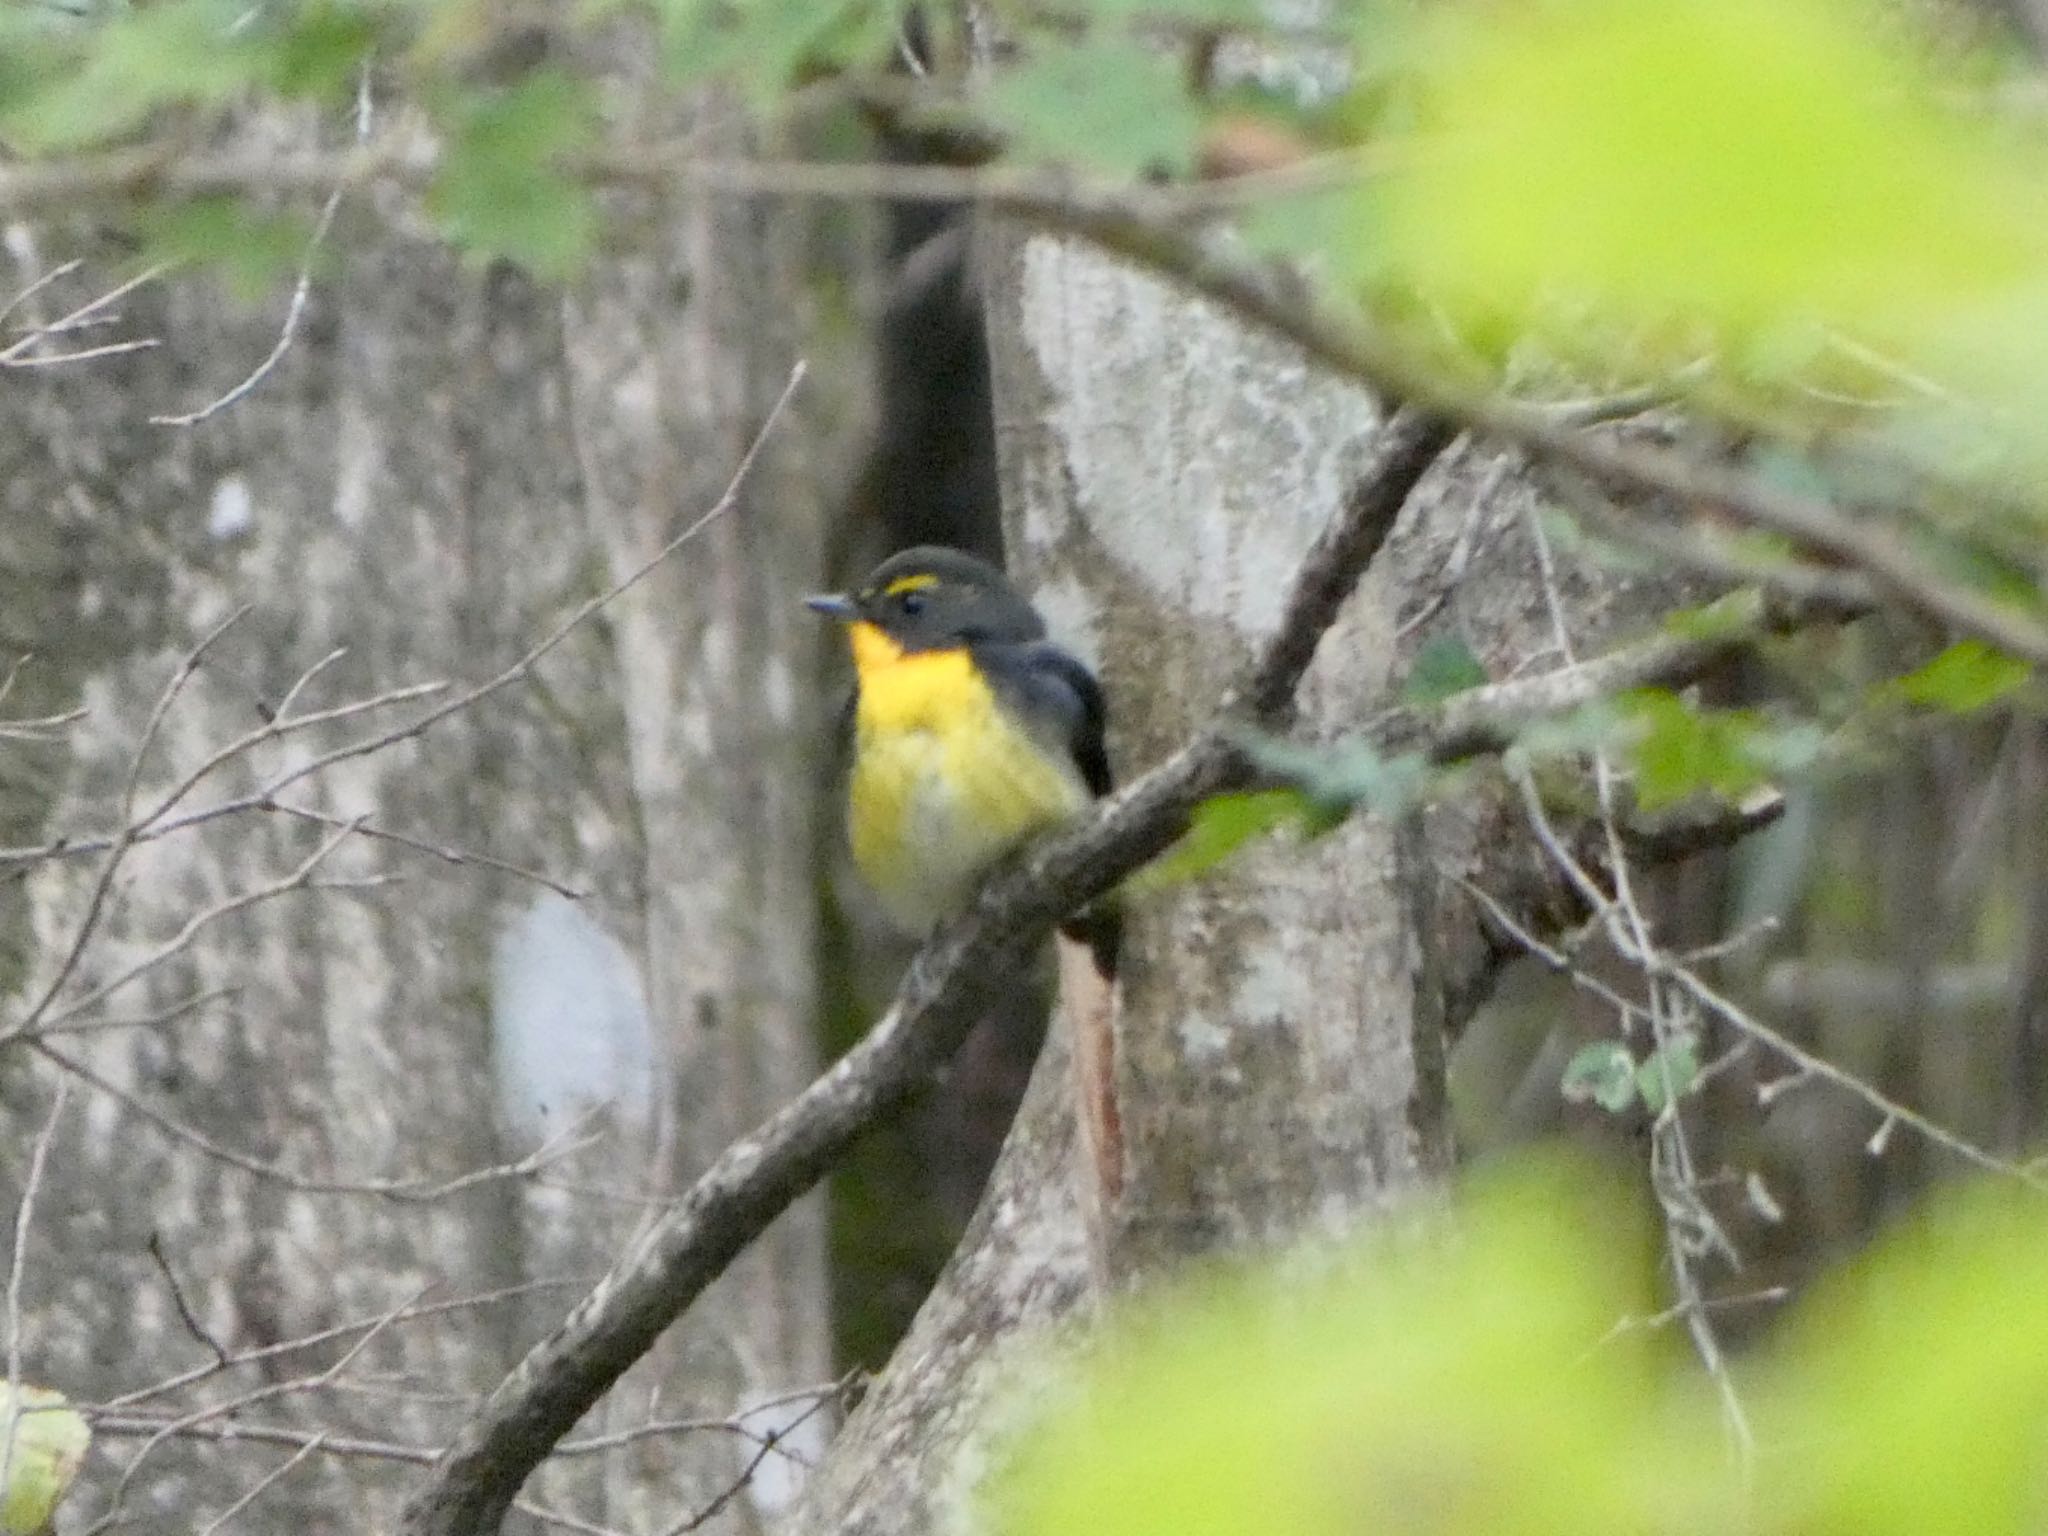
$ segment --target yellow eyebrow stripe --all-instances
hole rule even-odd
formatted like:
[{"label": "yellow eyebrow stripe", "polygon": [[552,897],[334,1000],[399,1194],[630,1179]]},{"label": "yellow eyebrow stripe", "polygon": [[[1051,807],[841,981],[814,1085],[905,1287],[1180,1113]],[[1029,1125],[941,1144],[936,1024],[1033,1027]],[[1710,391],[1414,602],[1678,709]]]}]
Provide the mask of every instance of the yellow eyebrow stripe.
[{"label": "yellow eyebrow stripe", "polygon": [[939,584],[939,577],[928,573],[920,573],[901,577],[891,582],[884,590],[884,596],[896,596],[933,587]]}]

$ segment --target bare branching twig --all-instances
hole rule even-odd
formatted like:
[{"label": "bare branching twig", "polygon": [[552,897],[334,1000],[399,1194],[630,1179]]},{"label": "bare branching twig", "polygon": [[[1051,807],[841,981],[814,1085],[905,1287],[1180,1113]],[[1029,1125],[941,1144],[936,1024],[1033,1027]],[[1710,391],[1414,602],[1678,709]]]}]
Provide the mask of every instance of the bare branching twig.
[{"label": "bare branching twig", "polygon": [[5,1301],[5,1384],[6,1431],[0,1447],[0,1489],[7,1489],[24,1409],[22,1361],[23,1333],[23,1306],[27,1269],[27,1254],[34,1211],[56,1134],[66,1107],[69,1083],[60,1078],[54,1087],[49,1113],[31,1148],[28,1171],[15,1215]]}]

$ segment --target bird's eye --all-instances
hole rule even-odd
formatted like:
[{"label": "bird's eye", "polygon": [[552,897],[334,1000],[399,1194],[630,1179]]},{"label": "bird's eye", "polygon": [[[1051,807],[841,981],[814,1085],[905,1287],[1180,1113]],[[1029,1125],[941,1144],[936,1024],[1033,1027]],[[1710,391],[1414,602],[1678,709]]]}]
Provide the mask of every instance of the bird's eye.
[{"label": "bird's eye", "polygon": [[910,591],[901,595],[900,600],[901,611],[908,616],[915,616],[921,613],[926,606],[926,597],[923,591]]}]

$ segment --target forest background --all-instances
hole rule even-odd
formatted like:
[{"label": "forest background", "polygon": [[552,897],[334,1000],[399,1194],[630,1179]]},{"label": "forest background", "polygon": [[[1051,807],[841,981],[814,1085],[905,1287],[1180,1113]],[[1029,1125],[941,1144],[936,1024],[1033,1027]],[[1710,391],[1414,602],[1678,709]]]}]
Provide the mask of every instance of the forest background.
[{"label": "forest background", "polygon": [[[2039,1530],[2044,1404],[2037,1144],[2048,1109],[2048,615],[2040,550],[2048,232],[2037,4],[1140,2],[510,4],[471,0],[22,0],[0,20],[0,1205],[8,1224],[0,1515],[12,1529],[584,1530],[1272,1529],[1431,1530]],[[872,921],[840,853],[832,725],[845,664],[799,600],[916,541],[998,554],[1108,688],[1120,795],[916,950]],[[1131,935],[1115,1008],[1045,1020],[1042,938],[1061,915],[1122,882]],[[1369,1239],[1358,1270],[1300,1256]],[[1047,1362],[1106,1338],[1076,1378]]]}]

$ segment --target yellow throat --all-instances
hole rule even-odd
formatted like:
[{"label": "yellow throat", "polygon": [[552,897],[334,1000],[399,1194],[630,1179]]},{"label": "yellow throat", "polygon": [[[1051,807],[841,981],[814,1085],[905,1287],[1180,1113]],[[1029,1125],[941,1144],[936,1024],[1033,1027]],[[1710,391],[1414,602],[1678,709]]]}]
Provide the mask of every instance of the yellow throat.
[{"label": "yellow throat", "polygon": [[1073,762],[1049,749],[1003,707],[966,648],[907,653],[876,625],[858,621],[848,627],[858,680],[853,766],[849,794],[849,834],[856,865],[898,924],[919,931],[962,907],[991,865],[1033,835],[1065,820],[1087,805],[1090,797]]}]

